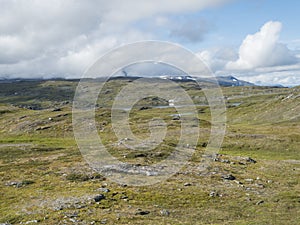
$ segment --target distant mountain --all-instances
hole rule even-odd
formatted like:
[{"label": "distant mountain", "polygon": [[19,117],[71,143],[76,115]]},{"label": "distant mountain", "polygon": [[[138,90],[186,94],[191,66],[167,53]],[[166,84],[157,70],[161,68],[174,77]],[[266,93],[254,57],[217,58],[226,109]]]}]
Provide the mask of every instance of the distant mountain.
[{"label": "distant mountain", "polygon": [[257,86],[254,84],[246,81],[240,80],[232,76],[218,76],[220,77],[216,77],[216,78],[219,83],[219,85],[224,86]]},{"label": "distant mountain", "polygon": [[[218,76],[212,79],[213,78],[200,78],[192,76],[186,75],[162,75],[164,76],[159,76],[160,79],[166,79],[171,80],[177,82],[186,82],[195,81],[207,84],[207,85],[218,82],[220,86],[228,87],[233,86],[260,86],[262,85],[257,85],[247,81],[241,80],[233,76]],[[79,79],[74,79],[54,78],[43,79],[41,78],[31,78],[33,79],[27,78],[17,78],[11,79],[4,77],[0,77],[0,83],[9,83],[37,81],[75,81],[79,82],[81,80]],[[108,78],[110,80],[133,80],[138,79],[142,77],[152,78],[156,78],[154,77],[142,76],[137,75],[135,76],[117,76]],[[99,81],[106,80],[107,78],[108,77],[102,76],[97,77],[99,78],[85,78]],[[269,87],[281,88],[285,87],[279,84],[277,85],[269,85]],[[266,86],[268,85],[263,85]]]},{"label": "distant mountain", "polygon": [[232,76],[221,76],[214,78],[216,79],[204,78],[198,78],[186,75],[181,75],[177,76],[162,76],[159,78],[164,79],[168,79],[174,81],[180,81],[182,82],[193,81],[197,80],[199,82],[211,83],[215,83],[217,81],[220,86],[256,86],[255,84],[241,80],[238,79]]},{"label": "distant mountain", "polygon": [[195,81],[196,79],[191,76],[187,75],[178,75],[174,76],[160,76],[159,78],[163,79],[167,79],[175,81]]}]

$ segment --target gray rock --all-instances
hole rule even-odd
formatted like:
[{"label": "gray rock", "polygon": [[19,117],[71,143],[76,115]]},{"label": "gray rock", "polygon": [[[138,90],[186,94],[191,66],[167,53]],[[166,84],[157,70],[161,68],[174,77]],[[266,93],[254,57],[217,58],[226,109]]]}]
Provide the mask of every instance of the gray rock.
[{"label": "gray rock", "polygon": [[253,179],[249,178],[245,179],[246,182],[250,182],[250,183],[254,181]]},{"label": "gray rock", "polygon": [[261,200],[257,202],[256,205],[260,205],[264,203],[264,202],[265,201]]},{"label": "gray rock", "polygon": [[62,111],[61,108],[56,108],[51,111],[54,112]]},{"label": "gray rock", "polygon": [[80,209],[86,207],[86,205],[79,204],[75,204],[75,208],[78,209]]},{"label": "gray rock", "polygon": [[163,210],[160,210],[160,214],[163,216],[169,216],[170,214],[171,213],[167,210],[165,209],[161,209]]},{"label": "gray rock", "polygon": [[141,106],[139,110],[145,110],[150,109],[150,107],[144,106],[142,106],[142,108]]},{"label": "gray rock", "polygon": [[96,189],[101,192],[106,193],[110,192],[111,191],[107,188],[98,188],[100,189]]},{"label": "gray rock", "polygon": [[262,189],[266,187],[264,185],[259,183],[260,184],[256,184],[257,187]]},{"label": "gray rock", "polygon": [[74,212],[72,213],[65,213],[65,217],[63,218],[74,218],[78,217],[78,212]]},{"label": "gray rock", "polygon": [[25,222],[25,224],[38,223],[40,221],[36,220],[33,220]]},{"label": "gray rock", "polygon": [[256,163],[257,161],[249,157],[245,159],[247,160],[245,161],[252,163]]},{"label": "gray rock", "polygon": [[53,207],[53,210],[58,211],[65,209],[64,208],[64,206],[62,205],[57,206]]},{"label": "gray rock", "polygon": [[234,180],[234,182],[240,185],[244,184],[243,183],[237,180]]},{"label": "gray rock", "polygon": [[211,191],[209,195],[211,197],[218,197],[219,195],[217,192],[213,191]]},{"label": "gray rock", "polygon": [[181,116],[179,114],[175,114],[172,116],[172,120],[180,120],[181,118]]},{"label": "gray rock", "polygon": [[233,175],[229,174],[227,175],[222,175],[222,178],[226,180],[235,180],[236,179]]},{"label": "gray rock", "polygon": [[146,215],[150,213],[150,211],[140,211],[136,212],[136,215]]},{"label": "gray rock", "polygon": [[94,197],[95,202],[99,202],[104,199],[105,199],[105,196],[102,194],[98,195]]},{"label": "gray rock", "polygon": [[73,223],[78,223],[79,221],[77,219],[73,218],[69,218],[69,222],[70,221]]},{"label": "gray rock", "polygon": [[224,163],[229,163],[231,162],[227,159],[221,159],[221,162]]},{"label": "gray rock", "polygon": [[103,219],[99,222],[102,224],[106,224],[107,223],[107,219]]},{"label": "gray rock", "polygon": [[10,181],[5,184],[7,186],[18,186],[22,183],[20,182],[14,181]]}]

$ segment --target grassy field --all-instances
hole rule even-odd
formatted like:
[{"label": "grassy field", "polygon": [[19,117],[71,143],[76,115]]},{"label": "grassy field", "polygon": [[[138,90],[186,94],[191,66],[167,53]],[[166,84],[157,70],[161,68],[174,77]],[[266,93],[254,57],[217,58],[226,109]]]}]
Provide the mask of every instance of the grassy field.
[{"label": "grassy field", "polygon": [[[290,88],[248,87],[226,87],[222,88],[227,103],[227,129],[223,144],[218,155],[212,156],[210,166],[204,171],[199,168],[208,141],[211,124],[210,110],[204,97],[204,93],[192,82],[181,83],[197,105],[200,136],[195,152],[185,167],[168,179],[155,185],[138,187],[122,185],[112,182],[102,174],[91,169],[83,158],[74,138],[72,127],[72,101],[77,81],[23,81],[12,83],[0,83],[0,223],[15,224],[29,224],[33,223],[48,224],[277,224],[300,224],[300,87]],[[133,133],[141,138],[149,136],[148,122],[151,118],[161,116],[167,125],[167,135],[163,143],[151,151],[133,151],[119,144],[113,131],[110,116],[110,108],[116,95],[130,80],[110,80],[105,86],[95,112],[98,131],[103,143],[113,156],[122,161],[140,166],[153,164],[162,160],[170,155],[177,143],[180,132],[180,121],[171,116],[176,113],[174,108],[156,107],[168,105],[165,100],[157,98],[144,99],[136,104],[130,113],[130,125]]]}]

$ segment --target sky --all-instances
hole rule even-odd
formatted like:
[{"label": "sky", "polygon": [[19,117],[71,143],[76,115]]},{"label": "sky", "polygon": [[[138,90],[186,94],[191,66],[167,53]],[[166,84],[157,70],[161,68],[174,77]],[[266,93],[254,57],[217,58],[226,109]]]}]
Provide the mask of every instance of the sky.
[{"label": "sky", "polygon": [[30,0],[0,0],[0,78],[50,78],[55,77],[78,78],[101,56],[116,47],[137,41],[150,40],[159,40],[177,43],[195,53],[218,76],[232,75],[238,78],[261,85],[274,85],[281,84],[287,86],[300,85],[300,31],[298,23],[300,19],[299,9],[300,1],[292,0],[281,1],[263,0],[129,0],[84,0],[54,0],[50,1]]}]

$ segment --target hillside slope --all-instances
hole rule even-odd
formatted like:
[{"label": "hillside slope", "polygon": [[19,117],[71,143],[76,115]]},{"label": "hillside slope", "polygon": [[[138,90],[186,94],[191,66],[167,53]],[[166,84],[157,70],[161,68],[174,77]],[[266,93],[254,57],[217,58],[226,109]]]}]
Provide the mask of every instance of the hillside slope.
[{"label": "hillside slope", "polygon": [[[129,186],[113,182],[98,171],[90,168],[77,145],[73,135],[72,118],[72,101],[77,81],[51,81],[28,81],[0,84],[0,193],[0,223],[11,224],[27,224],[31,223],[52,224],[280,224],[298,225],[300,220],[300,137],[299,100],[300,88],[239,87],[222,87],[227,107],[227,130],[220,151],[212,155],[206,152],[211,127],[210,110],[205,100],[203,91],[192,82],[180,82],[197,104],[199,127],[199,138],[195,151],[185,166],[172,176],[162,182],[148,186]],[[121,140],[117,138],[112,127],[110,108],[114,98],[123,86],[132,81],[125,79],[108,81],[95,110],[97,130],[103,144],[111,155],[125,163],[131,164],[140,169],[166,159],[175,149],[180,137],[181,119],[173,107],[168,107],[168,101],[153,97],[144,99],[136,103],[130,113],[129,121],[132,132],[141,139],[149,137],[149,120],[159,117],[163,119],[168,131],[162,143],[152,150],[134,150],[127,147],[131,140],[126,138]],[[206,169],[202,170],[203,159],[208,159],[210,163]],[[110,172],[126,168],[112,167]],[[188,144],[184,149],[191,150]],[[128,109],[119,109],[123,112]]]}]

